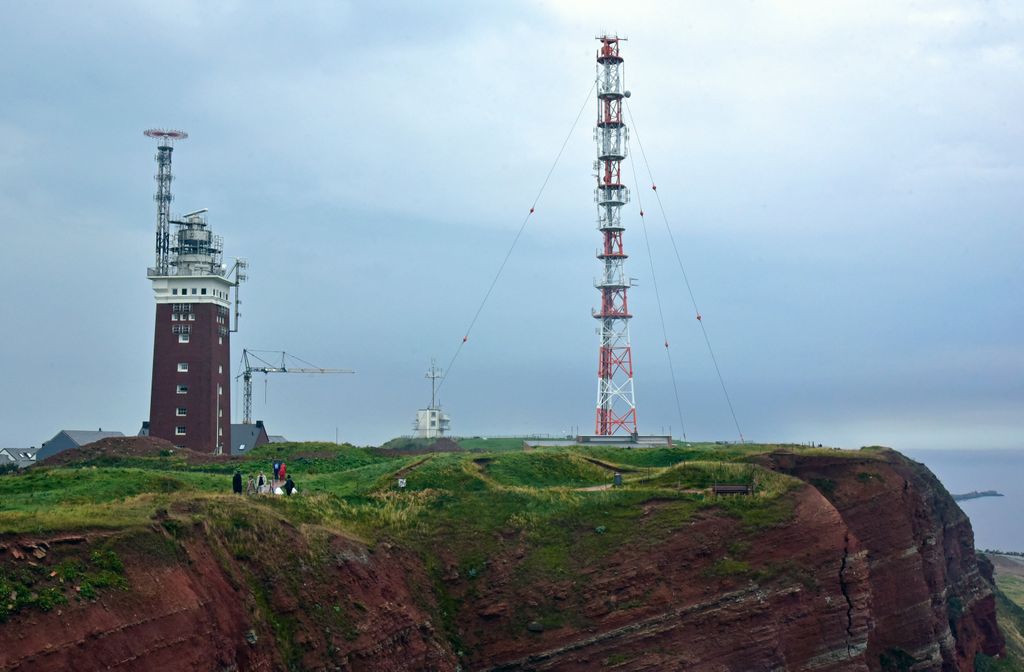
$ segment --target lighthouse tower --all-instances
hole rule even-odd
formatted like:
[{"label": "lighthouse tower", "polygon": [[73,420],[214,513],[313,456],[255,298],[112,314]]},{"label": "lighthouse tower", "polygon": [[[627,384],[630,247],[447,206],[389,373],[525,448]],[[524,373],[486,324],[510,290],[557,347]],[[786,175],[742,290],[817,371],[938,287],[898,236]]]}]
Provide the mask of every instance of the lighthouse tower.
[{"label": "lighthouse tower", "polygon": [[157,140],[157,222],[155,266],[148,269],[147,275],[154,290],[156,309],[149,434],[197,451],[219,454],[230,448],[230,289],[238,283],[230,280],[222,261],[222,238],[214,235],[207,222],[205,208],[171,220],[171,159],[174,142],[188,138],[185,132],[151,129],[144,134]]}]

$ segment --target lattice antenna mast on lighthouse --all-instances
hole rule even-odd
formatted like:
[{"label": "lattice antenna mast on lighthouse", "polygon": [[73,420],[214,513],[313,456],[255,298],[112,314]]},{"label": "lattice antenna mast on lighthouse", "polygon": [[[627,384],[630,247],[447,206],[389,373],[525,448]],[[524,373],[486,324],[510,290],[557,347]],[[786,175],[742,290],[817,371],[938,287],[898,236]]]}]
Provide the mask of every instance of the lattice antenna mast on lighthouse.
[{"label": "lattice antenna mast on lighthouse", "polygon": [[171,171],[172,154],[174,141],[188,139],[187,132],[176,130],[150,129],[144,132],[145,136],[158,140],[156,160],[158,169],[155,179],[157,183],[157,190],[154,199],[157,204],[157,215],[155,257],[155,267],[156,275],[168,275],[170,266],[170,205],[172,200],[171,185],[173,178]]},{"label": "lattice antenna mast on lighthouse", "polygon": [[597,57],[597,87],[598,115],[595,133],[599,170],[595,195],[598,212],[598,227],[603,237],[603,246],[596,256],[604,263],[602,278],[594,284],[601,294],[601,309],[592,313],[600,322],[600,340],[595,431],[596,435],[611,435],[621,432],[637,435],[637,426],[633,379],[633,370],[628,322],[631,316],[628,309],[627,292],[632,282],[624,273],[624,262],[628,255],[624,252],[621,207],[629,201],[629,194],[621,179],[621,164],[627,153],[628,132],[622,118],[623,98],[630,95],[623,87],[623,59],[620,55],[620,38],[607,35],[597,38],[601,42]]}]

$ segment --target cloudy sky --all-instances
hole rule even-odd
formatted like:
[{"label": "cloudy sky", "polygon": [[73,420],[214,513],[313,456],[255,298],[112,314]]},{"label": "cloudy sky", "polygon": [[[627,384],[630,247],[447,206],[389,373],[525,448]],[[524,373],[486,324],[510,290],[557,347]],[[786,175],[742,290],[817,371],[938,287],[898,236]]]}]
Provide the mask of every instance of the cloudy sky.
[{"label": "cloudy sky", "polygon": [[[1024,10],[1014,2],[461,2],[197,2],[4,2],[0,34],[0,283],[5,288],[0,394],[0,445],[37,445],[61,428],[136,430],[148,413],[154,307],[144,269],[152,262],[154,145],[141,132],[152,126],[182,128],[192,136],[174,152],[175,213],[206,207],[229,255],[249,258],[252,278],[243,288],[243,319],[231,348],[287,350],[321,366],[356,368],[356,376],[278,375],[256,380],[255,415],[287,437],[376,443],[409,431],[415,409],[429,402],[428,365],[449,362],[593,83],[595,36],[607,30],[629,38],[623,50],[635,128],[646,154],[744,434],[749,439],[906,447],[1021,447],[1024,433]],[[591,99],[521,239],[443,387],[442,400],[456,433],[491,435],[592,429],[596,382],[596,246]],[[657,275],[688,438],[732,440],[738,438],[640,161],[640,188],[626,212],[628,271],[639,283],[630,296],[639,421],[642,432],[681,431],[650,272]],[[652,256],[648,256],[637,213],[645,206]]]}]

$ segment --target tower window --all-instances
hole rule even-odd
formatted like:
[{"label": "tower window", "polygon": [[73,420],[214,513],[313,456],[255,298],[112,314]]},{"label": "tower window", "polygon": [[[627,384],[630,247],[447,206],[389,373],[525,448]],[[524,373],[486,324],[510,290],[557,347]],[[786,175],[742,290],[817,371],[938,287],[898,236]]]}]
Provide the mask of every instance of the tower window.
[{"label": "tower window", "polygon": [[218,374],[223,374],[223,367],[224,366],[220,365],[218,367]]},{"label": "tower window", "polygon": [[190,340],[190,334],[188,333],[182,333],[178,334],[178,342],[181,343],[188,343]]},{"label": "tower window", "polygon": [[202,288],[201,291],[202,296],[207,294],[207,288]]},{"label": "tower window", "polygon": [[193,287],[192,289],[191,287],[191,294],[193,294],[193,295],[197,294],[197,289]]},{"label": "tower window", "polygon": [[176,415],[179,417],[183,417],[187,415],[187,408],[185,407],[177,407],[176,411]]},{"label": "tower window", "polygon": [[191,321],[195,321],[195,314],[193,313],[189,313],[188,320]]},{"label": "tower window", "polygon": [[178,294],[178,290],[177,288],[173,288],[172,291],[172,295],[176,295]]},{"label": "tower window", "polygon": [[176,389],[177,394],[187,394],[188,392],[188,386],[186,385],[178,385],[177,384]]},{"label": "tower window", "polygon": [[175,435],[182,436],[186,434],[186,426],[182,425],[180,425],[175,427]]},{"label": "tower window", "polygon": [[179,362],[177,365],[177,371],[180,372],[188,372],[189,368],[189,366],[187,362]]}]

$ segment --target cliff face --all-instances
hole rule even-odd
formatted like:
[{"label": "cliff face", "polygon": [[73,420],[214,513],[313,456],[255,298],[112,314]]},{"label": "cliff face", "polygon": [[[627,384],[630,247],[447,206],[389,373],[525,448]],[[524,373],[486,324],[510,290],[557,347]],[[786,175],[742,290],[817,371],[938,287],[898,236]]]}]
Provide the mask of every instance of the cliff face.
[{"label": "cliff face", "polygon": [[[59,540],[18,539],[4,548],[24,557],[14,562],[23,572],[29,562],[58,566],[97,548],[112,548],[123,558],[129,590],[107,590],[95,601],[72,600],[47,612],[16,616],[0,626],[0,670],[24,672],[109,669],[160,672],[192,670],[251,671],[291,669],[400,670],[415,669],[454,670],[454,657],[437,638],[427,612],[433,610],[422,566],[400,550],[380,545],[372,554],[359,542],[318,530],[301,530],[286,524],[269,529],[237,520],[241,526],[227,534],[198,522],[191,530],[156,523],[151,530],[127,535],[88,535],[71,537],[72,548]],[[46,556],[38,559],[31,550],[42,549]],[[168,535],[168,526],[181,540]]]},{"label": "cliff face", "polygon": [[[604,562],[592,564],[579,579],[525,586],[516,585],[500,567],[486,586],[454,586],[459,600],[473,599],[482,607],[459,614],[459,633],[471,651],[469,669],[532,670],[590,670],[603,667],[625,670],[703,670],[864,669],[869,613],[865,563],[857,541],[850,538],[836,510],[811,487],[796,492],[790,521],[753,533],[738,520],[715,513],[700,514],[665,542],[620,549]],[[535,634],[523,630],[523,616],[553,623]],[[657,516],[656,502],[648,515]]]},{"label": "cliff face", "polygon": [[857,457],[776,453],[760,458],[763,465],[803,480],[769,516],[738,516],[726,505],[683,510],[674,500],[647,500],[631,525],[644,533],[593,558],[586,541],[597,532],[585,521],[565,532],[578,541],[572,558],[545,566],[543,549],[531,546],[530,536],[511,528],[496,531],[487,559],[468,569],[442,538],[416,552],[398,543],[366,544],[314,525],[295,527],[272,514],[241,511],[233,500],[158,513],[150,529],[66,537],[11,537],[0,540],[4,575],[30,571],[49,582],[50,572],[105,548],[123,559],[127,590],[105,589],[94,599],[72,600],[49,611],[14,612],[0,627],[0,670],[275,670],[279,669],[446,670],[972,670],[975,653],[998,654],[1002,648],[992,593],[975,559],[970,523],[929,471],[892,452]]},{"label": "cliff face", "polygon": [[809,482],[827,497],[863,550],[871,599],[867,660],[871,670],[902,664],[910,669],[972,670],[976,653],[995,655],[1003,650],[1004,643],[995,621],[995,600],[991,588],[991,570],[983,577],[976,559],[969,520],[929,470],[890,450],[883,460],[777,454],[766,457],[766,465]]}]

